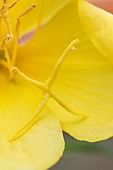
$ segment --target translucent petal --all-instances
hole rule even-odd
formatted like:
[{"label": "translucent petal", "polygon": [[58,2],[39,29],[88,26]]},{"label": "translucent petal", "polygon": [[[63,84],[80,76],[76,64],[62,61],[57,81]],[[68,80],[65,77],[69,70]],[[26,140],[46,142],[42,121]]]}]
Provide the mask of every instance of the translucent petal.
[{"label": "translucent petal", "polygon": [[[60,97],[62,100],[74,110],[75,114],[73,115],[60,106],[52,99],[50,99],[48,105],[53,112],[60,121],[64,130],[76,138],[81,140],[94,141],[105,139],[113,135],[113,111],[112,113],[113,107],[112,103],[113,97],[113,68],[112,64],[108,58],[98,51],[98,48],[95,47],[87,35],[80,21],[78,12],[77,7],[77,3],[73,1],[63,8],[45,27],[41,29],[38,35],[36,32],[34,39],[24,46],[19,48],[19,54],[16,63],[21,70],[30,76],[34,78],[42,81],[46,80],[51,72],[54,65],[68,44],[74,39],[78,38],[81,42],[75,47],[77,48],[75,52],[70,52],[66,60],[62,66],[57,78],[52,88]],[[77,116],[76,113],[79,114],[84,114],[84,116]],[[92,6],[93,10],[96,8]],[[22,52],[26,49],[24,53]]]},{"label": "translucent petal", "polygon": [[26,44],[23,44],[25,45],[19,47],[17,56],[16,65],[18,67],[26,74],[33,78],[41,81],[45,81],[49,76],[54,66],[54,65],[64,49],[70,41],[74,38],[76,38],[74,34],[74,27],[73,29],[74,20],[72,20],[73,14],[74,16],[74,11],[72,10],[71,12],[71,3],[68,3],[65,7],[60,10],[50,21],[49,23],[45,25],[42,29],[38,30],[37,31],[33,38]]},{"label": "translucent petal", "polygon": [[[105,56],[111,61],[113,62],[113,50],[112,46],[113,42],[113,28],[112,30],[113,24],[113,15],[107,12],[92,5],[88,3],[83,1],[79,1],[79,13],[80,19],[86,31],[92,42],[101,53]],[[89,12],[90,11],[92,12]]]},{"label": "translucent petal", "polygon": [[32,115],[33,115],[37,108],[39,103],[40,103],[42,95],[42,92],[32,85],[18,77],[18,75],[15,75],[14,79],[11,81],[9,81],[5,75],[0,71],[0,112],[0,129],[5,129],[7,134],[8,139],[10,137],[22,127],[25,122],[29,120]]},{"label": "translucent petal", "polygon": [[1,130],[0,141],[1,145],[0,156],[0,167],[5,170],[12,170],[10,169],[21,170],[19,169],[26,170],[24,169],[30,170],[39,169],[37,170],[47,169],[51,166],[58,161],[62,154],[64,148],[64,144],[63,137],[59,123],[54,116],[51,115],[47,109],[44,111],[46,112],[46,116],[43,115],[42,119],[41,119],[31,128],[29,130],[26,134],[17,140],[11,143],[6,140],[5,135],[3,130]]}]

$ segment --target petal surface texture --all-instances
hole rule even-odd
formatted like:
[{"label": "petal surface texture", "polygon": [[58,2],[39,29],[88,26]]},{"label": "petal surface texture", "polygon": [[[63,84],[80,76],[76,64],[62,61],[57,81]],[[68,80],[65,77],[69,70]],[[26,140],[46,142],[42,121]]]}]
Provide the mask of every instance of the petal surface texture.
[{"label": "petal surface texture", "polygon": [[[113,42],[113,31],[112,27],[113,23],[113,15],[103,10],[93,6],[84,1],[80,0],[79,3],[79,15],[82,23],[85,29],[85,30],[89,36],[92,42],[101,53],[112,62],[113,62],[113,50],[112,46]],[[88,11],[91,11],[89,14]],[[98,19],[95,18],[99,17],[98,18]]]},{"label": "petal surface texture", "polygon": [[63,0],[62,1],[60,0],[55,1],[57,0],[53,1],[54,0],[48,0],[44,2],[43,5],[43,12],[42,19],[41,23],[42,21],[41,25],[42,27],[50,21],[59,10],[60,10],[67,4],[71,1],[73,0],[65,0],[67,1]]},{"label": "petal surface texture", "polygon": [[[69,35],[66,40],[66,36],[72,32],[72,28],[70,31],[70,24],[72,25],[74,23],[70,21],[71,23],[67,24],[67,23],[66,19],[70,20],[70,16],[73,17],[70,15],[66,15],[67,10],[65,10],[65,6],[68,6],[69,2],[62,5],[64,7],[60,8],[57,8],[61,10],[57,10],[56,15],[53,16],[50,21],[41,28],[38,29],[34,36],[28,43],[23,45],[19,47],[17,57],[16,66],[20,68],[21,70],[22,71],[34,79],[36,79],[42,81],[46,80],[51,73],[52,69],[53,69],[54,65],[64,49],[71,40],[73,36],[72,34],[71,38]],[[56,31],[57,29],[57,33]]]},{"label": "petal surface texture", "polygon": [[46,107],[44,113],[40,114],[39,119],[36,124],[29,129],[26,133],[16,140],[12,142],[9,141],[12,136],[23,126],[25,122],[29,120],[34,113],[41,99],[42,94],[33,86],[26,82],[25,82],[16,76],[12,82],[7,81],[4,76],[0,71],[0,82],[2,82],[0,85],[0,142],[0,168],[4,170],[31,170],[40,169],[38,170],[46,169],[51,166],[58,161],[62,154],[64,148],[64,144],[62,132],[58,121],[50,112]]},{"label": "petal surface texture", "polygon": [[[98,23],[92,25],[88,24],[89,31],[86,32],[80,20],[84,19],[84,22],[88,20],[86,16],[90,16],[91,23],[96,23],[100,17],[100,14],[96,19],[91,15],[91,11],[96,14],[102,12],[105,16],[105,20],[112,17],[111,15],[95,7],[84,2],[80,2],[79,9],[79,14],[78,12],[77,1],[72,1],[65,6],[52,20],[35,34],[34,38],[25,45],[20,47],[18,55],[16,64],[22,71],[28,75],[33,78],[41,81],[45,81],[51,73],[53,67],[63,51],[72,40],[77,38],[81,41],[76,47],[76,52],[69,52],[67,58],[63,64],[60,70],[56,80],[52,88],[60,97],[64,102],[74,110],[75,114],[68,112],[52,99],[50,99],[48,105],[56,116],[60,121],[62,125],[63,130],[67,132],[76,138],[82,140],[91,141],[96,141],[105,139],[113,136],[113,103],[112,105],[113,97],[113,66],[109,56],[107,56],[107,52],[103,52],[100,47],[99,42],[104,43],[101,38],[97,41],[98,46],[92,41],[92,37],[88,36],[91,32],[90,31],[90,26],[96,31],[95,25],[98,26]],[[104,33],[108,32],[107,25],[103,25],[103,36],[104,38]],[[88,116],[77,116],[76,114],[82,113]],[[100,25],[98,30],[102,28]],[[94,31],[94,35],[96,34]]]}]

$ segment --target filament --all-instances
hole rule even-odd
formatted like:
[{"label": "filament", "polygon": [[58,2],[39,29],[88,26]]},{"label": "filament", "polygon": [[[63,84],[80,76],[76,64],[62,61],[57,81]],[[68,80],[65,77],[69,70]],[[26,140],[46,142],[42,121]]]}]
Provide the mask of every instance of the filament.
[{"label": "filament", "polygon": [[12,59],[11,60],[13,66],[15,63],[17,53],[18,43],[19,36],[20,22],[20,18],[24,16],[30,12],[30,11],[36,7],[36,6],[37,5],[33,4],[31,5],[22,13],[17,17],[17,21],[15,30],[15,34],[14,38],[15,36],[14,43],[13,52]]}]

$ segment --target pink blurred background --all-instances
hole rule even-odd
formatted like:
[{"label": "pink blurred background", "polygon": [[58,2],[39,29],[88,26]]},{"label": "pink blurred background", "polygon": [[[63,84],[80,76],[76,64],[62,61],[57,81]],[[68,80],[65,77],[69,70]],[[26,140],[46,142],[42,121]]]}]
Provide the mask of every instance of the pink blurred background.
[{"label": "pink blurred background", "polygon": [[113,14],[113,0],[88,0],[88,2],[90,2],[95,5],[106,10],[107,11]]}]

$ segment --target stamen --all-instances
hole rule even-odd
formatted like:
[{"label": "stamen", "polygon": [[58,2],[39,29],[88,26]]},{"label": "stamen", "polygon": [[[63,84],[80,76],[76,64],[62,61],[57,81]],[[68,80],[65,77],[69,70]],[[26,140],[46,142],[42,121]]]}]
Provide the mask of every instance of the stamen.
[{"label": "stamen", "polygon": [[13,40],[13,36],[11,27],[10,22],[10,17],[8,13],[8,9],[6,3],[7,5],[7,0],[3,0],[3,6],[0,10],[1,13],[1,17],[4,21],[7,27],[8,31],[8,35],[7,36],[3,38],[2,42],[0,43],[2,46],[2,50],[6,41],[8,43],[11,42]]},{"label": "stamen", "polygon": [[5,37],[4,38],[1,43],[1,49],[3,50],[5,48],[5,44],[8,42],[11,42],[12,38],[12,35],[9,34]]},{"label": "stamen", "polygon": [[5,9],[7,2],[7,0],[2,0],[3,5],[1,9],[0,8],[0,12],[3,12],[1,13],[6,12]]},{"label": "stamen", "polygon": [[10,137],[12,138],[8,141],[12,142],[16,140],[18,138],[25,134],[27,130],[31,127],[32,127],[32,125],[36,123],[38,119],[39,113],[42,111],[46,104],[48,100],[49,96],[48,92],[46,92],[43,97],[41,102],[38,107],[35,113],[30,119],[30,120],[27,121],[22,128],[18,129],[20,130],[16,132],[13,137]]},{"label": "stamen", "polygon": [[22,13],[18,16],[17,20],[18,20],[22,17],[27,14],[33,9],[37,6],[34,4],[31,5]]},{"label": "stamen", "polygon": [[13,75],[12,70],[12,66],[11,62],[8,51],[9,50],[5,49],[5,56],[7,60],[7,62],[9,73],[10,77],[9,75],[9,79],[12,79]]},{"label": "stamen", "polygon": [[12,67],[15,63],[17,52],[18,44],[19,34],[20,22],[18,18],[17,20],[17,24],[16,25],[14,39],[15,37],[14,41],[13,52],[11,60],[12,64]]},{"label": "stamen", "polygon": [[14,38],[13,37],[12,30],[11,28],[9,15],[5,16],[3,16],[3,19],[6,24],[10,37]]},{"label": "stamen", "polygon": [[3,4],[7,4],[7,0],[2,0],[3,2]]},{"label": "stamen", "polygon": [[[8,1],[6,0],[2,0],[3,4],[2,8],[0,10],[0,23],[2,18],[5,23],[8,31],[6,32],[8,32],[7,37],[6,35],[0,43],[0,49],[2,50],[6,50],[7,47],[6,44],[11,42],[12,40],[13,42],[13,36],[11,27],[10,22],[10,17],[8,11],[10,9],[16,5],[19,0],[15,0],[15,1],[11,6],[7,7],[7,5]],[[37,6],[34,4],[33,4],[31,5],[22,13],[18,16],[17,21],[15,33],[15,34],[14,38],[15,36],[13,47],[13,54],[11,58],[11,61],[9,61],[10,59],[10,57],[6,54],[8,56],[7,59],[6,63],[3,62],[5,61],[0,62],[0,64],[4,64],[2,65],[4,66],[8,69],[9,69],[11,77],[10,75],[10,79],[12,79],[12,76],[11,71],[12,71],[11,67],[14,65],[17,53],[18,41],[19,35],[20,19],[22,17],[27,14],[33,9]],[[0,32],[0,36],[1,36],[1,32]],[[12,65],[11,63],[12,61]],[[1,28],[0,30],[1,31]],[[0,37],[1,38],[3,37]]]},{"label": "stamen", "polygon": [[[7,49],[4,50],[5,52],[4,51],[5,55],[3,59],[1,59],[0,64],[2,64],[2,66],[4,66],[7,70],[8,68],[9,74],[9,79],[12,79],[13,75],[12,74],[12,67],[10,59],[9,54],[7,50]],[[2,49],[2,51],[3,51],[3,50]]]},{"label": "stamen", "polygon": [[79,40],[77,39],[75,40],[74,40],[70,43],[61,56],[57,62],[49,78],[48,77],[48,81],[47,79],[45,83],[49,86],[47,87],[51,87],[56,78],[57,75],[59,70],[67,55],[70,50],[73,46],[74,45],[78,44],[79,42]]},{"label": "stamen", "polygon": [[17,52],[18,42],[19,36],[20,22],[20,18],[24,16],[30,12],[30,11],[36,7],[36,6],[37,5],[33,4],[31,5],[22,13],[17,17],[17,20],[15,32],[15,36],[13,37],[15,37],[13,50],[12,61],[12,65],[16,64],[15,63]]},{"label": "stamen", "polygon": [[16,5],[19,1],[20,0],[15,0],[15,1],[11,6],[7,7],[8,9],[9,10]]}]

